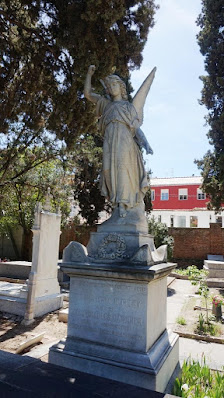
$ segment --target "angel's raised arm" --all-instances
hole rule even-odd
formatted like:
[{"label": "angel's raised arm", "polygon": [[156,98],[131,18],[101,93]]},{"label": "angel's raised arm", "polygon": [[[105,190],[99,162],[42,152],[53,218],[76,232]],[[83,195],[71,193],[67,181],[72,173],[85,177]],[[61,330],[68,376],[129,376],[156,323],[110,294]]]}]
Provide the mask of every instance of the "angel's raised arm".
[{"label": "angel's raised arm", "polygon": [[100,99],[100,95],[96,94],[93,91],[92,93],[91,80],[93,73],[94,75],[95,69],[95,65],[90,65],[88,69],[88,71],[86,77],[84,88],[84,94],[87,99],[94,103],[95,103]]},{"label": "angel's raised arm", "polygon": [[137,112],[140,124],[138,125],[141,126],[143,122],[143,110],[145,102],[147,96],[154,78],[156,70],[156,66],[150,73],[145,80],[135,95],[132,102]]}]

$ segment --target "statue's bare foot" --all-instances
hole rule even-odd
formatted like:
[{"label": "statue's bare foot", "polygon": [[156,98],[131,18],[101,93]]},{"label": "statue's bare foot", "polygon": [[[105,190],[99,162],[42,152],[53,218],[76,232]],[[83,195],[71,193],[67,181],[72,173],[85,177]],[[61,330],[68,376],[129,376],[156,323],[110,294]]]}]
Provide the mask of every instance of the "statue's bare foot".
[{"label": "statue's bare foot", "polygon": [[125,204],[121,203],[119,203],[119,213],[120,217],[124,218],[124,216],[125,218],[127,213]]}]

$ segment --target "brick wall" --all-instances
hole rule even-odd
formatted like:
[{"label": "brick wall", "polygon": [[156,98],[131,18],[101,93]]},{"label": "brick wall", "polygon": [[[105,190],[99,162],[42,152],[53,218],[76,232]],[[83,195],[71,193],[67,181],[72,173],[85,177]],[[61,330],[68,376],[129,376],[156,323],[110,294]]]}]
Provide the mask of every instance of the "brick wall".
[{"label": "brick wall", "polygon": [[90,233],[96,231],[96,227],[83,226],[83,225],[78,226],[71,223],[63,229],[62,230],[60,238],[59,255],[60,259],[62,256],[62,254],[65,247],[72,241],[76,241],[84,245],[85,246],[87,246],[90,237]]},{"label": "brick wall", "polygon": [[224,255],[224,228],[222,228],[220,224],[215,224],[211,223],[209,228],[169,228],[169,234],[174,237],[174,246],[173,259],[191,259],[202,260],[206,259],[208,254],[219,255]]}]

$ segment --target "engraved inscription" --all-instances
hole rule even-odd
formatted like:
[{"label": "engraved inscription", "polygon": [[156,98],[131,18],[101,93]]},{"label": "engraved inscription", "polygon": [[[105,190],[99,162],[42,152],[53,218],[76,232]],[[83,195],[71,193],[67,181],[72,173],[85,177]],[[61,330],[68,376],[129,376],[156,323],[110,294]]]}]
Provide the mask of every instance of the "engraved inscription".
[{"label": "engraved inscription", "polygon": [[147,283],[120,282],[111,280],[109,281],[92,278],[84,279],[80,277],[73,280],[72,293],[72,299],[70,299],[69,320],[69,335],[73,335],[76,337],[93,341],[125,348],[126,349],[142,349],[145,345],[145,341],[147,330],[147,307],[148,287]]}]

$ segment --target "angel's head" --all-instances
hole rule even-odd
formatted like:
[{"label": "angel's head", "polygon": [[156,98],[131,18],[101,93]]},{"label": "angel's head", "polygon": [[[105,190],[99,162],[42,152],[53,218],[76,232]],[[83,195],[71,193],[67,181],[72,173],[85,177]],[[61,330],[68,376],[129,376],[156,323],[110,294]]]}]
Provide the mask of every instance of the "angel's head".
[{"label": "angel's head", "polygon": [[122,99],[125,100],[127,100],[128,99],[126,87],[125,83],[121,80],[119,76],[115,75],[110,75],[106,77],[104,81],[107,89],[111,97],[113,98],[120,94]]}]

